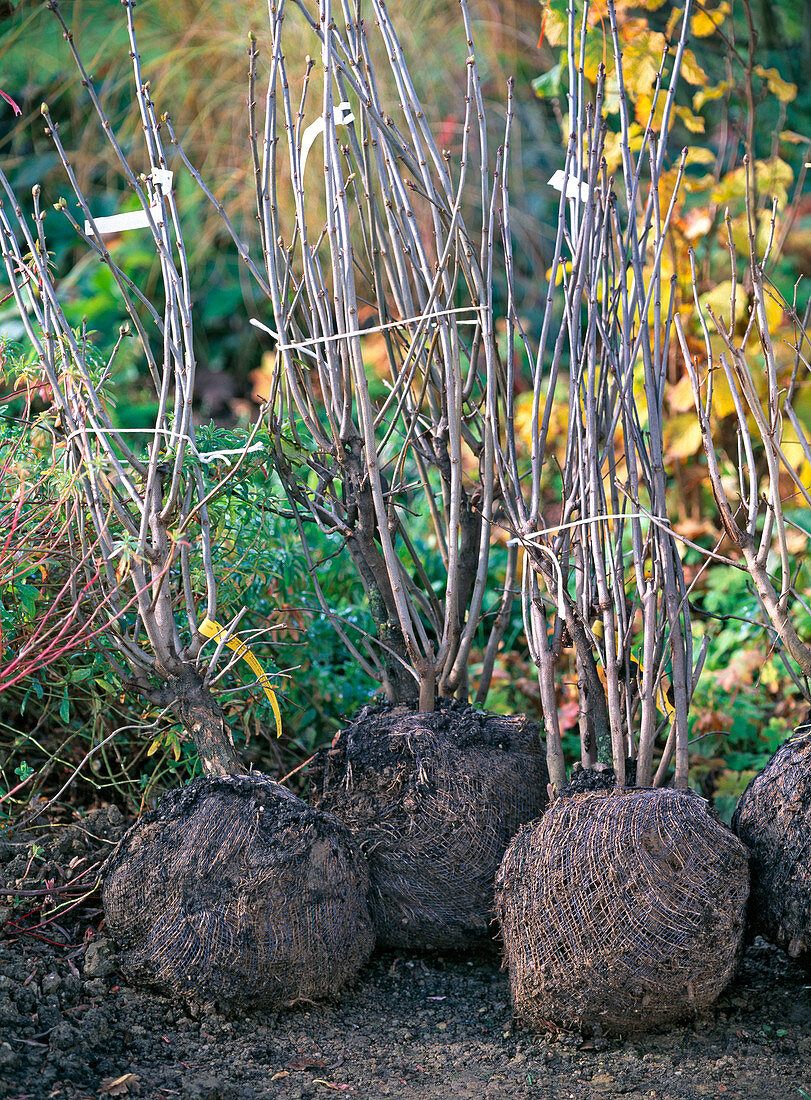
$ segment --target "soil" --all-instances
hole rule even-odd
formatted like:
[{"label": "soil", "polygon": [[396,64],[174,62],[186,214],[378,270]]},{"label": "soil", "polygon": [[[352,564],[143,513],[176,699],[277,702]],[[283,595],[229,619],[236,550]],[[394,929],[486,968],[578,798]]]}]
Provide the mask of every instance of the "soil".
[{"label": "soil", "polygon": [[[622,1040],[560,1032],[532,1033],[513,1025],[507,978],[492,957],[379,953],[339,1002],[229,1019],[208,1005],[195,1015],[166,997],[130,989],[119,976],[114,946],[106,935],[98,892],[90,892],[100,863],[127,825],[116,808],[111,808],[0,843],[0,920],[6,927],[0,943],[0,1097],[16,1100],[120,1096],[190,1100],[325,1099],[341,1093],[363,1098],[513,1100],[624,1097],[630,1100],[710,1097],[719,1100],[801,1100],[811,1094],[811,978],[798,964],[760,939],[746,950],[738,976],[716,1004],[690,1024]],[[64,908],[53,916],[54,904],[34,890],[47,891]]]}]

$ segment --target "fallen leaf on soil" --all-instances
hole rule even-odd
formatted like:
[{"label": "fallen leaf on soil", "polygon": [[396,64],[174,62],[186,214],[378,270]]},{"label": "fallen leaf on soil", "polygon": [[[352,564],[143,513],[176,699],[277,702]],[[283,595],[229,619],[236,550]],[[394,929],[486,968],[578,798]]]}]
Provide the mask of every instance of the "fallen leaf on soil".
[{"label": "fallen leaf on soil", "polygon": [[322,1079],[314,1079],[313,1084],[320,1084],[332,1089],[340,1091],[354,1091],[354,1086],[347,1084],[342,1084],[330,1082]]},{"label": "fallen leaf on soil", "polygon": [[105,1078],[100,1082],[99,1089],[100,1093],[112,1096],[123,1096],[131,1091],[135,1093],[140,1092],[140,1078],[136,1075],[132,1073],[126,1073],[116,1078]]}]

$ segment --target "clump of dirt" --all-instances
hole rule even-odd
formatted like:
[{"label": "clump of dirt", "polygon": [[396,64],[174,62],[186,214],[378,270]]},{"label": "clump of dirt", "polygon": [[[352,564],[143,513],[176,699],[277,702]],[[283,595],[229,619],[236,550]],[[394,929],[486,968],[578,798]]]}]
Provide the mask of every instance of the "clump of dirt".
[{"label": "clump of dirt", "polygon": [[[599,790],[608,790],[616,787],[616,773],[614,768],[609,766],[597,766],[583,769],[581,765],[576,764],[573,769],[569,780],[559,793],[559,797]],[[636,759],[628,758],[625,763],[625,784],[628,788],[636,785]]]},{"label": "clump of dirt", "polygon": [[[63,824],[54,822],[0,844],[0,898],[5,926],[0,942],[0,1096],[13,1100],[92,1100],[113,1096],[145,1100],[325,1100],[338,1094],[370,1100],[590,1100],[621,1095],[624,1100],[784,1100],[811,1092],[811,1007],[803,969],[783,953],[759,940],[745,952],[739,975],[715,1005],[690,1024],[625,1040],[563,1032],[547,1026],[536,1033],[515,1027],[510,1013],[508,979],[491,958],[383,953],[375,957],[340,1001],[228,1019],[210,1005],[194,1016],[178,1001],[123,985],[115,946],[106,934],[97,892],[60,910],[52,923],[35,928],[66,900],[63,890],[71,881],[92,886],[96,870],[87,873],[117,842],[127,824],[112,806]],[[50,889],[54,898],[30,892]]]},{"label": "clump of dirt", "polygon": [[537,725],[522,717],[507,717],[481,713],[466,703],[444,701],[435,712],[426,714],[387,705],[365,708],[312,765],[316,804],[346,822],[368,859],[370,872],[370,908],[381,946],[435,950],[458,949],[491,944],[494,875],[505,849],[520,825],[539,815],[546,805],[548,777]]},{"label": "clump of dirt", "polygon": [[752,936],[758,934],[778,945],[811,969],[811,730],[792,738],[780,747],[763,770],[750,782],[739,801],[732,820],[732,826],[751,854],[751,892],[748,916]]},{"label": "clump of dirt", "polygon": [[508,849],[497,877],[496,900],[510,972],[513,1003],[517,1016],[536,1027],[549,1020],[577,1027],[598,1026],[603,1032],[623,1033],[663,1025],[693,1015],[713,1002],[732,978],[741,950],[748,885],[747,855],[737,838],[709,812],[705,801],[690,791],[631,789],[588,793],[555,800],[539,823],[523,828]]},{"label": "clump of dirt", "polygon": [[120,966],[131,982],[171,992],[199,1005],[209,1001],[232,1010],[259,1005],[274,1008],[302,998],[309,1000],[337,994],[369,959],[375,938],[366,902],[368,876],[364,860],[338,820],[314,810],[269,777],[254,774],[195,780],[181,789],[169,792],[126,833],[104,869],[103,899],[108,931],[120,946]]}]

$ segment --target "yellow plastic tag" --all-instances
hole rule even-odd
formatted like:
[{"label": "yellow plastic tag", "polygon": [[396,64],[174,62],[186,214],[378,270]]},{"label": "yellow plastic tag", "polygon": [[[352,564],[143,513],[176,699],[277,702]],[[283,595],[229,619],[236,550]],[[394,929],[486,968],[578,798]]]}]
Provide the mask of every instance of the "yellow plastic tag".
[{"label": "yellow plastic tag", "polygon": [[[240,658],[245,660],[256,676],[270,703],[274,716],[278,739],[282,734],[281,716],[276,696],[270,685],[269,678],[248,646],[236,637],[231,637],[224,642],[226,646],[237,653]],[[225,633],[225,628],[207,617],[200,623],[199,630],[201,634],[216,641]]]}]

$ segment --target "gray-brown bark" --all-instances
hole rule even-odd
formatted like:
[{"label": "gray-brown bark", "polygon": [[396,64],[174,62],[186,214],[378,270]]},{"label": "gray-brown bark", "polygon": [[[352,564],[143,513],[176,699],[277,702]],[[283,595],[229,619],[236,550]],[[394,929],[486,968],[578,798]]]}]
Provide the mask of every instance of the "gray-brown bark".
[{"label": "gray-brown bark", "polygon": [[170,705],[171,709],[196,747],[204,774],[212,777],[247,773],[246,769],[239,756],[235,747],[232,734],[225,720],[221,709],[210,694],[204,687],[199,674],[192,666],[168,677],[169,691],[172,698]]}]

